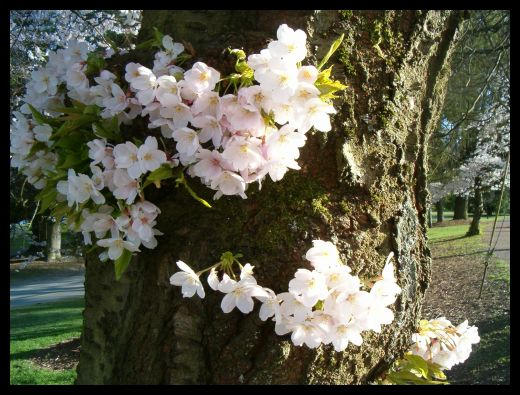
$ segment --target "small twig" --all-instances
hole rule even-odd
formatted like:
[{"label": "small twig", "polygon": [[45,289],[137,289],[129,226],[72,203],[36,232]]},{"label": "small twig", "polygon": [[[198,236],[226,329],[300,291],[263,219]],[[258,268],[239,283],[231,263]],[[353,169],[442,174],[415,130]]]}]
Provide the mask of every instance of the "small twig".
[{"label": "small twig", "polygon": [[37,213],[40,203],[40,202],[38,199],[36,207],[33,214],[28,226],[28,229],[31,230],[32,228],[33,221]]}]

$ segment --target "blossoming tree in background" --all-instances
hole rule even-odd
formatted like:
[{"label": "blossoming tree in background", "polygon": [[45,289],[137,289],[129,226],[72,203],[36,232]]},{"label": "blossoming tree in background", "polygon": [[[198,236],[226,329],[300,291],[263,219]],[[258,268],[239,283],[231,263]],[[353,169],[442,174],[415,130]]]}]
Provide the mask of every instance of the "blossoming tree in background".
[{"label": "blossoming tree in background", "polygon": [[[481,191],[495,187],[509,152],[510,80],[510,14],[508,10],[476,11],[470,12],[464,27],[459,44],[454,53],[454,65],[442,114],[442,121],[431,136],[429,144],[429,172],[428,177],[433,200],[437,207],[438,219],[442,220],[442,198],[451,193],[455,194],[455,207],[453,219],[467,219],[468,196],[473,192],[477,201]],[[473,234],[478,233],[478,216],[475,216],[469,233]],[[482,176],[476,181],[476,176]]]},{"label": "blossoming tree in background", "polygon": [[[10,104],[11,118],[14,118],[13,111],[19,110],[23,102],[26,81],[30,80],[33,72],[37,88],[41,90],[50,84],[50,92],[54,89],[55,77],[51,75],[48,80],[45,72],[36,70],[48,61],[49,54],[59,48],[66,46],[69,39],[81,40],[91,49],[100,46],[106,49],[109,53],[114,51],[113,47],[119,50],[130,49],[139,29],[140,11],[120,10],[11,10],[10,15]],[[61,244],[61,223],[45,212],[40,212],[40,205],[35,197],[37,191],[19,171],[11,175],[10,223],[14,226],[27,223],[37,245],[46,245],[44,253],[46,259],[52,261],[60,256]],[[30,255],[41,254],[38,247],[30,247],[22,251],[11,251],[12,255],[17,254]],[[73,236],[72,241],[77,242]]]},{"label": "blossoming tree in background", "polygon": [[[479,221],[483,208],[482,192],[488,190],[499,190],[504,173],[510,142],[509,112],[498,106],[469,125],[478,131],[474,149],[456,172],[454,178],[444,183],[436,182],[429,184],[429,188],[432,203],[437,203],[443,198],[451,194],[459,196],[475,195],[473,220],[467,235],[479,234]],[[509,177],[506,173],[506,185],[509,185]]]},{"label": "blossoming tree in background", "polygon": [[[464,13],[457,12],[219,11],[144,12],[135,50],[127,52],[93,51],[77,39],[49,54],[48,64],[33,72],[11,132],[12,165],[19,168],[39,192],[42,208],[67,217],[70,228],[81,233],[89,249],[86,261],[86,306],[77,383],[373,383],[411,346],[429,276],[430,261],[426,243],[426,139],[436,125],[444,96],[451,54]],[[208,290],[199,276],[207,272]],[[261,303],[257,314],[254,300]]]}]

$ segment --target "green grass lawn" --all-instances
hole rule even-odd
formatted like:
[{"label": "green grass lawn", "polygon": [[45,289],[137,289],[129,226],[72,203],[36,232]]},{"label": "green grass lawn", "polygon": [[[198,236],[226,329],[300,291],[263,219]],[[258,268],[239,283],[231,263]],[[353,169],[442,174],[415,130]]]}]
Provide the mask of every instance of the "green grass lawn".
[{"label": "green grass lawn", "polygon": [[43,349],[55,344],[80,336],[82,325],[82,313],[84,306],[83,298],[69,300],[14,309],[10,311],[10,384],[73,384],[76,377],[75,370],[54,371],[37,367],[29,360],[37,350]]},{"label": "green grass lawn", "polygon": [[[486,247],[482,240],[482,236],[478,235],[467,237],[465,235],[469,228],[469,225],[456,225],[452,226],[446,226],[429,228],[427,233],[429,242],[431,248],[442,247],[443,252],[448,251],[462,254],[479,250],[485,249]],[[481,231],[484,231],[486,224],[480,224]]]},{"label": "green grass lawn", "polygon": [[[481,234],[469,237],[465,236],[470,226],[465,224],[459,225],[432,227],[427,230],[428,241],[433,254],[438,256],[462,255],[483,255],[488,250],[489,246],[483,239]],[[505,281],[509,284],[510,278],[510,272],[508,263],[493,256],[490,260],[489,269],[490,267],[489,279],[501,279]],[[483,217],[480,222],[480,229],[482,234],[487,228],[491,231],[495,217]],[[504,217],[502,216],[497,219],[497,228]],[[510,216],[506,216],[505,220],[509,220]],[[435,253],[442,251],[441,255]]]},{"label": "green grass lawn", "polygon": [[[453,219],[454,212],[452,211],[444,211],[443,214],[443,220],[445,221],[449,221]],[[481,221],[485,222],[489,221],[493,221],[495,217],[495,215],[487,217],[485,213],[483,213],[481,219]],[[432,221],[434,224],[437,220],[437,218],[436,211],[432,209]],[[468,213],[468,219],[470,219],[471,220],[473,216],[472,213]],[[503,218],[503,214],[499,214],[499,219]],[[506,216],[509,217],[509,215]]]}]

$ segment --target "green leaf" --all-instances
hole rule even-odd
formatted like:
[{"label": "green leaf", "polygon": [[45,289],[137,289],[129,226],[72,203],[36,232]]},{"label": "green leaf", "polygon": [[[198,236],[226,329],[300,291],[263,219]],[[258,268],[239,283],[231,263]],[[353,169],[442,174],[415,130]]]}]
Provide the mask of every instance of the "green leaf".
[{"label": "green leaf", "polygon": [[103,69],[105,66],[105,61],[103,57],[100,53],[92,52],[88,54],[87,63],[87,69],[85,73],[88,76],[98,75]]},{"label": "green leaf", "polygon": [[85,108],[86,108],[86,104],[83,103],[79,101],[72,99],[71,100],[73,107],[79,110],[81,110],[82,113]]},{"label": "green leaf", "polygon": [[335,41],[334,41],[329,50],[325,56],[319,64],[317,68],[319,71],[324,66],[329,59],[331,57],[341,44],[344,38],[344,34],[343,34]]},{"label": "green leaf", "polygon": [[48,148],[48,147],[44,142],[36,141],[31,148],[28,155],[26,156],[30,157],[40,150],[47,150]]},{"label": "green leaf", "polygon": [[67,114],[82,114],[82,110],[78,109],[79,108],[71,107],[56,106],[51,109],[51,110],[57,112]]},{"label": "green leaf", "polygon": [[84,108],[83,113],[83,114],[90,115],[99,116],[101,109],[100,107],[94,104],[93,105],[89,105]]},{"label": "green leaf", "polygon": [[417,355],[411,354],[407,354],[403,357],[412,364],[412,366],[416,368],[424,378],[429,378],[427,377],[428,369],[428,365],[426,361],[421,357]]},{"label": "green leaf", "polygon": [[47,123],[46,117],[37,110],[30,104],[28,102],[28,105],[32,114],[33,118],[37,123],[42,124]]},{"label": "green leaf", "polygon": [[117,52],[119,50],[118,46],[110,37],[112,31],[109,31],[104,34],[104,38],[105,40],[113,50]]},{"label": "green leaf", "polygon": [[86,254],[90,254],[91,253],[95,250],[101,247],[98,246],[94,243],[86,252]]},{"label": "green leaf", "polygon": [[177,82],[178,81],[182,81],[180,80],[184,79],[184,74],[181,72],[175,72],[177,73],[173,73],[175,74],[173,75]]},{"label": "green leaf", "polygon": [[109,132],[119,133],[120,129],[119,128],[119,121],[117,116],[115,116],[111,118],[104,121],[103,126],[106,130],[111,131]]},{"label": "green leaf", "polygon": [[91,114],[85,114],[74,120],[69,120],[64,123],[53,135],[55,138],[64,136],[72,131],[77,129],[88,124],[91,124],[96,121],[98,117]]},{"label": "green leaf", "polygon": [[96,122],[92,124],[92,129],[94,133],[97,137],[108,139],[117,142],[121,142],[122,138],[120,134],[119,122],[117,116],[102,121]]},{"label": "green leaf", "polygon": [[74,132],[62,137],[55,142],[54,146],[72,150],[78,149],[83,144],[84,140],[84,135],[81,134],[77,132]]},{"label": "green leaf", "polygon": [[446,376],[442,370],[441,371],[440,365],[437,364],[432,362],[427,361],[427,362],[429,369],[435,378],[443,380],[446,380]]},{"label": "green leaf", "polygon": [[231,251],[227,251],[223,253],[222,253],[220,258],[220,262],[221,262],[224,264],[231,265],[234,259],[234,255]]},{"label": "green leaf", "polygon": [[132,140],[134,144],[138,147],[140,147],[143,143],[143,141],[142,140],[137,138],[138,137],[132,137]]},{"label": "green leaf", "polygon": [[275,127],[274,115],[273,111],[271,111],[268,113],[266,113],[262,108],[261,110],[261,114],[265,124],[269,126]]},{"label": "green leaf", "polygon": [[346,89],[347,86],[336,80],[331,79],[330,76],[332,70],[332,66],[319,73],[316,81],[315,86],[319,89],[320,93],[320,98],[324,101],[329,101],[337,96],[334,95],[335,92]]},{"label": "green leaf", "polygon": [[36,194],[35,198],[36,200],[40,200],[46,195],[53,189],[54,189],[57,182],[53,181],[49,182],[47,182],[46,186],[38,193]]},{"label": "green leaf", "polygon": [[60,122],[56,119],[51,117],[48,117],[44,115],[37,110],[30,104],[27,103],[29,107],[32,114],[33,118],[39,125],[46,124],[53,126],[59,126]]},{"label": "green leaf", "polygon": [[233,50],[228,48],[229,53],[234,55],[237,57],[237,61],[243,60],[246,59],[246,55],[244,51],[240,49],[233,49]]},{"label": "green leaf", "polygon": [[184,173],[180,173],[182,174],[175,180],[177,185],[176,184],[177,187],[181,184],[186,188],[188,192],[194,199],[198,201],[205,206],[209,208],[213,207],[205,200],[199,197],[191,188],[187,183],[187,182],[184,176]]},{"label": "green leaf", "polygon": [[[150,48],[156,43],[156,39],[154,38],[147,40],[137,45],[136,44],[135,50],[144,49]],[[115,49],[116,50],[118,50],[117,46]]]},{"label": "green leaf", "polygon": [[331,80],[317,86],[321,93],[322,94],[326,94],[333,93],[337,91],[346,89],[347,87],[340,82],[338,81]]},{"label": "green leaf", "polygon": [[413,383],[416,384],[427,384],[426,380],[424,378],[420,377],[409,371],[404,371],[404,370],[397,373],[398,378],[404,381],[408,381]]},{"label": "green leaf", "polygon": [[124,249],[122,254],[115,262],[115,277],[118,282],[122,276],[122,275],[126,270],[130,262],[132,257],[132,253],[128,250]]},{"label": "green leaf", "polygon": [[237,74],[232,74],[229,76],[231,83],[236,83],[240,82],[241,86],[251,86],[254,76],[254,71],[248,64],[245,60],[246,59],[246,55],[244,51],[239,49],[232,49],[228,48],[229,53],[236,56],[237,58],[235,65],[235,69],[237,72]]},{"label": "green leaf", "polygon": [[173,169],[167,164],[163,164],[162,166],[157,169],[153,171],[147,176],[145,181],[143,185],[143,189],[144,188],[152,183],[160,182],[160,181],[165,179],[172,178],[173,176]]},{"label": "green leaf", "polygon": [[44,195],[40,201],[41,203],[38,213],[40,214],[42,213],[54,203],[55,203],[57,194],[57,191],[54,186],[53,188],[49,189],[47,193]]},{"label": "green leaf", "polygon": [[104,128],[101,124],[102,123],[92,123],[92,128],[94,135],[100,138],[103,138],[111,140],[119,141],[120,137],[114,133]]},{"label": "green leaf", "polygon": [[49,180],[56,181],[62,180],[67,178],[67,172],[63,170],[56,170],[58,171],[49,173],[48,178]]},{"label": "green leaf", "polygon": [[162,42],[164,35],[164,34],[159,31],[156,27],[153,27],[155,40],[157,45],[160,47],[162,47]]},{"label": "green leaf", "polygon": [[69,207],[66,201],[61,203],[60,203],[54,208],[53,213],[54,216],[62,216],[68,214],[72,207]]},{"label": "green leaf", "polygon": [[86,160],[89,159],[89,149],[87,145],[85,144],[84,144],[81,146],[80,157],[82,160]]},{"label": "green leaf", "polygon": [[76,166],[84,161],[81,156],[76,152],[70,152],[69,150],[68,154],[66,154],[64,162],[57,166],[58,169],[67,169],[76,167]]}]

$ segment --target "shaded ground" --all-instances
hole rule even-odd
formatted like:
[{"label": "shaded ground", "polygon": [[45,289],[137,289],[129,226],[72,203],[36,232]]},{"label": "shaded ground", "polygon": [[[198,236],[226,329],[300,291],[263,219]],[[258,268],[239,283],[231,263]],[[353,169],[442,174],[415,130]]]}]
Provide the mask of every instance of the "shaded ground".
[{"label": "shaded ground", "polygon": [[44,349],[37,350],[32,358],[29,360],[40,367],[55,370],[75,369],[79,361],[80,345],[80,338],[75,338],[68,341],[62,342]]},{"label": "shaded ground", "polygon": [[[492,245],[495,249],[495,254],[499,259],[506,260],[509,264],[510,260],[510,220],[508,219],[503,220],[499,217],[496,224],[495,232],[494,232]],[[484,239],[487,246],[491,237],[492,229],[493,227],[491,222],[486,228],[484,232]]]},{"label": "shaded ground", "polygon": [[[426,293],[425,303],[423,307],[423,318],[430,319],[444,316],[456,325],[467,319],[470,325],[478,326],[481,342],[474,346],[473,351],[468,360],[447,372],[448,380],[453,384],[510,384],[510,305],[509,260],[491,259],[482,293],[482,298],[478,298],[479,291],[484,271],[485,252],[488,244],[492,222],[487,222],[482,236],[463,237],[465,226],[470,221],[463,222],[459,234],[455,237],[431,239],[430,246],[433,258],[431,283]],[[498,243],[509,258],[509,221],[505,232],[506,222],[500,235],[501,239]]]}]

